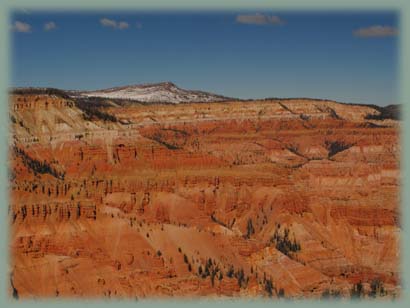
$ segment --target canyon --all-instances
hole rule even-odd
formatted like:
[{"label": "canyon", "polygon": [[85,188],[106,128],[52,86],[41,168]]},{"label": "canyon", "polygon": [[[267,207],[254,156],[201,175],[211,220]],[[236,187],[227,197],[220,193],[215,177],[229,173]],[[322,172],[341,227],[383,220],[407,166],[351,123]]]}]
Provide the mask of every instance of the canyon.
[{"label": "canyon", "polygon": [[314,99],[280,99],[242,100],[210,95],[202,102],[167,102],[133,101],[130,97],[82,95],[47,89],[20,89],[10,93],[9,176],[10,195],[8,213],[10,228],[10,293],[16,298],[125,298],[129,299],[160,298],[253,298],[257,297],[302,299],[367,297],[394,298],[400,295],[400,120],[381,107]]}]

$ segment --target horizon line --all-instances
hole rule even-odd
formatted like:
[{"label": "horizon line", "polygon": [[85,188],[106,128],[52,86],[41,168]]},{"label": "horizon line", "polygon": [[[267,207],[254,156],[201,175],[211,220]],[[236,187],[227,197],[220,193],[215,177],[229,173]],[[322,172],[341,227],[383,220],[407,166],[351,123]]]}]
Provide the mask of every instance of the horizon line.
[{"label": "horizon line", "polygon": [[[227,99],[223,101],[217,101],[222,103],[231,100],[236,100],[245,102],[262,100],[302,100],[325,101],[332,102],[341,104],[354,105],[377,107],[399,106],[403,104],[397,102],[393,103],[389,103],[383,106],[379,105],[375,103],[360,103],[348,101],[342,101],[333,99],[301,96],[297,97],[274,97],[251,98],[247,98],[231,97],[220,94],[202,90],[190,89],[181,88],[172,81],[163,81],[159,82],[152,82],[137,84],[131,84],[106,88],[101,88],[93,90],[84,90],[68,89],[52,87],[32,86],[8,86],[8,93],[12,95],[15,94],[14,91],[19,90],[27,90],[31,89],[36,90],[56,90],[66,92],[89,92],[121,88],[132,86],[143,86],[152,85],[167,84],[171,84],[175,86],[180,89],[188,91],[193,91],[208,93],[213,95],[220,96]],[[138,100],[133,99],[111,98],[117,100],[127,100],[134,101],[138,102]],[[110,99],[108,98],[100,97],[103,99]],[[95,98],[99,98],[96,95]]]}]

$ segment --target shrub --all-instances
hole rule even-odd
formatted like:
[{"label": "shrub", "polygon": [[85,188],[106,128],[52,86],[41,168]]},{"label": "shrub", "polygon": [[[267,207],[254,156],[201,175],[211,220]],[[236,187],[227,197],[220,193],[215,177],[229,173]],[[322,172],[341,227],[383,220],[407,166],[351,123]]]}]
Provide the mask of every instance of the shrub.
[{"label": "shrub", "polygon": [[352,145],[353,144],[348,144],[341,141],[325,141],[325,145],[329,152],[328,155],[329,158],[337,154],[338,153],[350,148]]},{"label": "shrub", "polygon": [[272,297],[273,291],[273,284],[271,279],[267,279],[266,281],[265,279],[265,283],[264,288],[267,293],[269,297]]},{"label": "shrub", "polygon": [[65,173],[63,172],[59,172],[55,169],[48,163],[45,160],[42,162],[29,156],[25,151],[15,146],[14,147],[14,153],[22,159],[24,165],[31,170],[32,170],[35,175],[38,173],[43,174],[49,174],[58,179],[60,179],[64,180]]},{"label": "shrub", "polygon": [[337,299],[341,297],[341,294],[339,290],[331,290],[327,289],[323,291],[321,297],[323,299],[329,299],[334,298],[332,299]]},{"label": "shrub", "polygon": [[278,297],[280,298],[284,298],[285,296],[285,292],[283,288],[280,288],[278,292]]},{"label": "shrub", "polygon": [[359,282],[359,283],[354,284],[351,290],[350,294],[352,299],[358,299],[364,296],[364,289],[362,283],[363,282]]},{"label": "shrub", "polygon": [[241,288],[245,286],[245,275],[243,269],[238,270],[235,274],[235,278],[236,276],[239,287],[241,287]]},{"label": "shrub", "polygon": [[251,235],[255,233],[255,230],[253,226],[252,220],[250,217],[247,222],[247,229],[246,238],[250,238]]},{"label": "shrub", "polygon": [[69,98],[69,95],[64,91],[59,89],[51,88],[15,88],[10,91],[10,94],[19,95],[51,95],[67,99]]},{"label": "shrub", "polygon": [[116,122],[119,120],[114,116],[99,109],[101,108],[110,106],[111,105],[105,103],[100,100],[93,98],[77,98],[76,100],[75,98],[75,103],[76,107],[83,111],[83,116],[85,120],[90,120],[99,119],[105,121]]},{"label": "shrub", "polygon": [[231,264],[226,274],[228,276],[226,277],[232,278],[234,274],[234,268]]},{"label": "shrub", "polygon": [[369,296],[373,297],[373,298],[377,296],[384,296],[385,294],[384,286],[382,281],[378,279],[375,279],[371,281],[370,286],[371,290],[370,291]]},{"label": "shrub", "polygon": [[284,233],[283,235],[279,232],[280,230],[280,226],[278,225],[273,236],[270,241],[270,242],[275,244],[275,248],[282,252],[284,254],[288,256],[291,256],[292,254],[301,250],[301,247],[299,242],[297,242],[295,238],[292,240],[289,239],[289,229],[287,228],[284,229]]}]

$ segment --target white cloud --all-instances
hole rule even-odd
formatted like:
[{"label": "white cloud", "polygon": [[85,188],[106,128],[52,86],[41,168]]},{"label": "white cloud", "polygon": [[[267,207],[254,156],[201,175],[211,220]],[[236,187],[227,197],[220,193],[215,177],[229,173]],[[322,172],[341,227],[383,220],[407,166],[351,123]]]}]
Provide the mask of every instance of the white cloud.
[{"label": "white cloud", "polygon": [[121,29],[125,29],[129,28],[129,24],[126,22],[122,21],[118,23],[118,28]]},{"label": "white cloud", "polygon": [[30,24],[19,21],[15,21],[11,28],[12,28],[13,31],[25,33],[30,33],[31,31],[31,26]]},{"label": "white cloud", "polygon": [[265,25],[271,24],[272,25],[280,25],[284,24],[284,22],[280,17],[273,15],[266,15],[258,13],[254,14],[238,15],[236,17],[236,22],[244,24]]},{"label": "white cloud", "polygon": [[398,34],[398,30],[396,28],[389,26],[374,25],[369,27],[363,28],[358,29],[353,31],[353,35],[360,37],[366,38],[367,37],[382,37],[395,36]]},{"label": "white cloud", "polygon": [[102,18],[101,20],[100,18],[100,24],[105,27],[110,27],[114,29],[124,30],[125,29],[129,28],[129,24],[127,22],[123,21],[118,21],[118,22],[114,20],[106,18]]},{"label": "white cloud", "polygon": [[100,19],[101,26],[102,25],[106,27],[111,27],[116,28],[117,26],[117,25],[116,21],[106,18],[104,18]]},{"label": "white cloud", "polygon": [[44,30],[46,31],[50,31],[56,29],[57,27],[56,23],[52,21],[45,23],[44,26]]}]

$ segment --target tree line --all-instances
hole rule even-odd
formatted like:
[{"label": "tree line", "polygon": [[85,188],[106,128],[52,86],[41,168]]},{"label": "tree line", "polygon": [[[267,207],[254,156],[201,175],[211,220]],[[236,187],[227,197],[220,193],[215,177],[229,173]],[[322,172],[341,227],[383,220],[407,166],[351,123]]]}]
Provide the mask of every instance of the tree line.
[{"label": "tree line", "polygon": [[64,180],[65,174],[65,172],[60,172],[58,171],[49,164],[46,160],[42,161],[40,161],[36,159],[29,156],[23,149],[19,148],[16,145],[12,148],[14,149],[14,153],[21,158],[24,165],[28,168],[33,171],[34,175],[41,174],[49,174],[58,179]]}]

